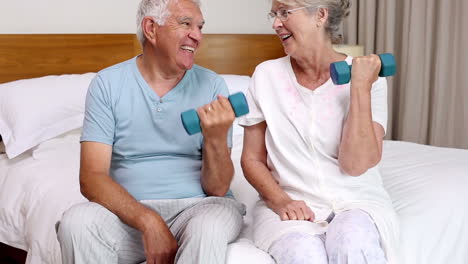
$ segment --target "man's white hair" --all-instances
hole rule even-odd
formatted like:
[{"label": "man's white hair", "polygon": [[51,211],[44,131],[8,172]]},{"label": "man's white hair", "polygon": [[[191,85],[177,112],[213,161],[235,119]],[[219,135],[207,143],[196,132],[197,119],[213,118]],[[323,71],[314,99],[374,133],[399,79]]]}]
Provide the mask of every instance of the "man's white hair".
[{"label": "man's white hair", "polygon": [[[169,10],[169,4],[172,2],[176,3],[180,0],[141,0],[140,4],[138,9],[136,22],[137,24],[137,37],[142,46],[146,39],[143,32],[142,23],[144,17],[148,16],[153,17],[158,25],[164,25],[167,19],[171,14]],[[191,0],[200,7],[201,4],[199,0]]]}]

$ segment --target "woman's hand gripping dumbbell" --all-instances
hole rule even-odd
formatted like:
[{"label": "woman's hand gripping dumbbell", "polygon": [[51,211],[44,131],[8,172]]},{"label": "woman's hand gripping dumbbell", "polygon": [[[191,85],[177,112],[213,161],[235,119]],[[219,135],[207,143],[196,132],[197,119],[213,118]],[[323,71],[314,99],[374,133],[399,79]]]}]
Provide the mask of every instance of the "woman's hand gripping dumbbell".
[{"label": "woman's hand gripping dumbbell", "polygon": [[[332,80],[335,85],[341,85],[350,82],[351,78],[352,66],[348,65],[346,61],[333,62],[335,63],[330,64],[330,75]],[[380,58],[380,69],[377,76],[384,77],[391,76],[396,73],[396,64],[395,59],[393,55],[389,53],[385,53],[377,56]],[[376,56],[378,55],[373,55]]]},{"label": "woman's hand gripping dumbbell", "polygon": [[[238,117],[247,114],[249,111],[248,105],[245,96],[242,92],[239,92],[231,95],[227,98],[218,95],[218,99],[209,104],[203,107],[199,108],[198,112],[193,109],[183,112],[181,115],[182,122],[185,129],[188,134],[191,135],[201,132],[204,126],[210,126],[217,123],[222,123],[225,121],[226,124],[229,124],[228,128],[231,126],[234,119],[234,117],[222,117],[222,112],[226,113],[232,109],[235,117]],[[202,115],[202,118],[204,121],[202,125],[199,115]],[[228,120],[222,120],[227,118]]]}]

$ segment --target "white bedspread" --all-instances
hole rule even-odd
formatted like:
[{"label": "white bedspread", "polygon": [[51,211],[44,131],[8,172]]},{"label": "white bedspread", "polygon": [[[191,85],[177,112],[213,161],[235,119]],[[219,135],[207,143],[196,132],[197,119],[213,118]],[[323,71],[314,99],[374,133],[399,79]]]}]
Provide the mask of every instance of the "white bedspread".
[{"label": "white bedspread", "polygon": [[441,263],[464,264],[468,263],[468,150],[440,148],[404,142],[387,141],[384,146],[384,154],[381,168],[384,184],[390,195],[400,219],[400,226],[401,238],[400,249],[405,264]]},{"label": "white bedspread", "polygon": [[[438,148],[409,143],[386,141],[384,145],[384,156],[381,166],[384,183],[390,194],[401,221],[401,254],[406,264],[428,263],[445,264],[468,264],[468,218],[467,209],[468,193],[465,189],[468,185],[468,150],[462,150]],[[60,249],[55,234],[54,225],[64,211],[72,204],[85,200],[79,192],[78,176],[79,156],[78,133],[72,133],[66,136],[48,141],[40,145],[38,149],[11,160],[0,157],[0,241],[16,247],[28,250],[28,263],[60,263]],[[236,135],[232,155],[237,173],[231,186],[234,194],[239,200],[247,205],[248,211],[245,220],[245,227],[238,241],[229,246],[227,264],[274,263],[268,255],[254,247],[250,241],[251,215],[250,210],[258,198],[255,191],[242,176],[240,167],[241,135]]]}]

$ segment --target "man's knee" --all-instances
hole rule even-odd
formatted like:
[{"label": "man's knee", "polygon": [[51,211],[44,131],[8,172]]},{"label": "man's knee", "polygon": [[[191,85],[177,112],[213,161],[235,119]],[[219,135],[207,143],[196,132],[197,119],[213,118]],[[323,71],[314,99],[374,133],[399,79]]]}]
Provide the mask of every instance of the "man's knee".
[{"label": "man's knee", "polygon": [[92,211],[95,211],[99,209],[97,204],[87,202],[79,204],[73,206],[69,209],[63,214],[61,220],[57,224],[56,228],[57,234],[59,241],[64,241],[62,240],[77,238],[91,231],[96,228],[95,217],[91,217],[96,213]]},{"label": "man's knee", "polygon": [[220,239],[227,240],[227,242],[233,241],[238,235],[242,226],[243,221],[243,217],[239,211],[231,208],[220,205],[211,205],[209,210],[205,210],[206,213],[202,213],[192,218],[187,225],[186,232],[190,233],[193,236],[199,236],[210,239]]}]

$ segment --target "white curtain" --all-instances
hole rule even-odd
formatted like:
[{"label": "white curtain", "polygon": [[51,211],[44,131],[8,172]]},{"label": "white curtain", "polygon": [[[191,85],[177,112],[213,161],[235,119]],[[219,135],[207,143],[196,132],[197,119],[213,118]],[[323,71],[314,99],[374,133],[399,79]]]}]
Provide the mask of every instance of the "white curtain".
[{"label": "white curtain", "polygon": [[353,0],[350,16],[346,20],[343,27],[344,43],[364,45],[366,54],[390,52],[394,54],[397,61],[398,71],[396,76],[389,78],[389,118],[387,139],[410,141],[425,144],[468,149],[468,60],[467,56],[468,32],[468,0]]}]

